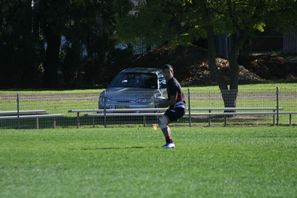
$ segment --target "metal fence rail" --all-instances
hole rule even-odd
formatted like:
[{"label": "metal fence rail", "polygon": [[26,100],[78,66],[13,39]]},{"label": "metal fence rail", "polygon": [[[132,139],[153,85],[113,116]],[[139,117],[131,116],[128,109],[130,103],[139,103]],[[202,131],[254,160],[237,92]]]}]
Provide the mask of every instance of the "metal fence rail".
[{"label": "metal fence rail", "polygon": [[[77,114],[69,110],[90,110],[94,111],[98,110],[98,93],[86,93],[82,94],[76,93],[40,93],[36,94],[0,94],[0,128],[35,128],[58,127],[77,127]],[[297,121],[295,112],[297,112],[297,89],[286,89],[270,88],[272,89],[261,90],[247,89],[241,90],[237,93],[236,105],[237,111],[242,112],[237,115],[231,115],[227,117],[228,120],[227,125],[273,125],[272,118],[275,119],[275,124],[286,125],[296,125]],[[226,117],[219,114],[224,112],[223,108],[225,104],[230,102],[234,96],[229,94],[230,98],[225,97],[225,103],[223,99],[224,94],[219,91],[210,91],[197,88],[191,89],[184,89],[187,99],[187,113],[180,121],[173,124],[184,126],[209,126],[210,121],[212,126],[220,125],[218,126],[226,125]],[[157,117],[158,113],[163,112],[158,109],[154,109],[146,113],[156,113],[144,116],[137,115],[137,111],[128,113],[126,112],[119,112],[113,116],[103,116],[95,112],[81,111],[79,117],[79,126],[94,127],[119,126],[129,126],[142,125],[149,126],[157,124]],[[261,114],[252,114],[248,108],[253,108],[258,109],[258,112],[264,112]],[[271,110],[263,110],[266,108],[276,108],[274,114]],[[210,108],[212,115],[208,115]],[[290,112],[291,114],[285,113]]]}]

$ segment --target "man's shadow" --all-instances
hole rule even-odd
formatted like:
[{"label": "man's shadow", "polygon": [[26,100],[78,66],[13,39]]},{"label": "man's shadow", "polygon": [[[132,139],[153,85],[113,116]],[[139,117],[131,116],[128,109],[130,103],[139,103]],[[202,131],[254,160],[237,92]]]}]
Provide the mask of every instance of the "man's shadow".
[{"label": "man's shadow", "polygon": [[104,147],[88,148],[82,148],[79,150],[121,150],[124,149],[122,150],[134,149],[132,150],[136,149],[140,149],[155,148],[159,148],[157,147],[151,147],[135,146],[124,146],[122,147]]}]

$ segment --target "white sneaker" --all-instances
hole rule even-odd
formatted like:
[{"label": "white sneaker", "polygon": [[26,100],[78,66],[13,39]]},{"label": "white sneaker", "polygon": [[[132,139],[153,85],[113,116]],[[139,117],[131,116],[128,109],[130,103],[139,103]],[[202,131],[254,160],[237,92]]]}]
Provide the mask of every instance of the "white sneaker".
[{"label": "white sneaker", "polygon": [[164,148],[170,149],[171,148],[175,148],[175,144],[173,143],[169,143],[162,146]]}]

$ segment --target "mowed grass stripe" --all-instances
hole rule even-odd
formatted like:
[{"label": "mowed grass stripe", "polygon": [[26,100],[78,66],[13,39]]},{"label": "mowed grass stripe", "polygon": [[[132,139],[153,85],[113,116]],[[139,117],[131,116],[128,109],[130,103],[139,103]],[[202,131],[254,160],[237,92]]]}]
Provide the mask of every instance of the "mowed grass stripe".
[{"label": "mowed grass stripe", "polygon": [[0,130],[0,197],[170,197],[269,197],[273,196],[286,197],[294,197],[297,193],[296,185],[297,181],[297,133],[296,127],[265,127],[191,128],[185,127],[173,128],[174,135],[177,148],[170,150],[160,148],[163,143],[163,138],[160,130],[154,131],[152,128],[136,128],[54,129],[32,130]]}]

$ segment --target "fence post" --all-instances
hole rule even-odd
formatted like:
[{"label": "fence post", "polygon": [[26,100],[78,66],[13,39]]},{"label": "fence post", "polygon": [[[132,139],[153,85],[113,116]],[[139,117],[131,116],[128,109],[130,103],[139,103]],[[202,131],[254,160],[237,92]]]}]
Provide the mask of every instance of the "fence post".
[{"label": "fence post", "polygon": [[279,123],[279,89],[280,88],[276,87],[276,124],[278,127]]},{"label": "fence post", "polygon": [[106,100],[105,91],[104,94],[103,100],[104,104],[104,128],[106,128]]},{"label": "fence post", "polygon": [[16,97],[18,98],[16,98],[17,106],[17,127],[19,130],[20,126],[20,119],[19,117],[20,115],[19,116],[20,112],[19,106],[20,108],[19,103],[19,95],[18,92]]},{"label": "fence post", "polygon": [[192,124],[191,117],[191,110],[190,97],[190,90],[188,87],[188,109],[189,123],[189,127],[191,127],[191,122]]},{"label": "fence post", "polygon": [[80,112],[77,112],[77,128],[79,128],[80,124]]}]

